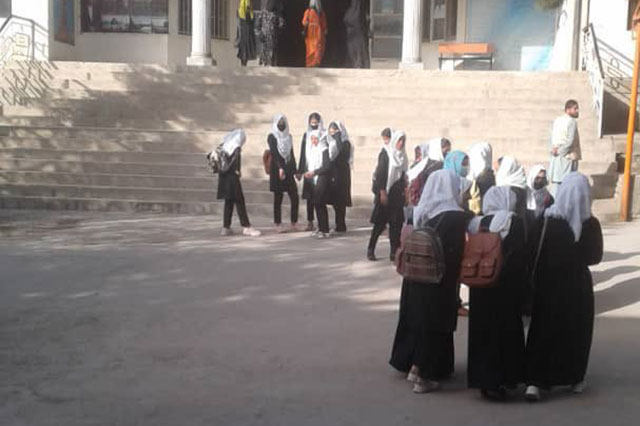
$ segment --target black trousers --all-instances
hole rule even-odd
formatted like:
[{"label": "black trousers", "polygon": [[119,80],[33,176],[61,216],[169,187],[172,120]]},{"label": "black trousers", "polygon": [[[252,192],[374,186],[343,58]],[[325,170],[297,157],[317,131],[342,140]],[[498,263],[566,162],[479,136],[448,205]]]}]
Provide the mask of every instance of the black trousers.
[{"label": "black trousers", "polygon": [[346,205],[334,205],[335,217],[335,230],[338,232],[346,232],[347,228],[346,225]]},{"label": "black trousers", "polygon": [[231,200],[225,199],[224,206],[223,226],[226,228],[230,228],[234,207],[236,204],[240,222],[242,227],[250,227],[250,224],[247,212],[244,197],[242,193],[237,200]]},{"label": "black trousers", "polygon": [[[291,205],[291,223],[293,224],[297,223],[298,219],[299,203],[299,197],[297,187],[294,182],[293,184],[290,184],[287,190]],[[284,195],[284,192],[274,192],[274,224],[282,224],[282,203]]]},{"label": "black trousers", "polygon": [[307,199],[307,221],[311,222],[314,221],[314,206],[311,200],[309,199]]},{"label": "black trousers", "polygon": [[[403,222],[389,222],[390,253],[394,255],[400,246],[400,240]],[[374,252],[375,250],[378,239],[384,231],[386,227],[386,223],[376,223],[373,227],[370,238],[368,248],[368,252]]]},{"label": "black trousers", "polygon": [[314,204],[316,215],[318,219],[318,228],[320,232],[325,233],[329,233],[329,228],[328,213],[326,204]]}]

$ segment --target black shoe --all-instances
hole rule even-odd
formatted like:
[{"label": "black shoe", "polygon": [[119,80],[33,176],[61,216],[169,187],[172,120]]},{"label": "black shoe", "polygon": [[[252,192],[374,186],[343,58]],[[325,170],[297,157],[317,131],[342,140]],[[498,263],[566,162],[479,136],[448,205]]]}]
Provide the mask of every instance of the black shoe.
[{"label": "black shoe", "polygon": [[374,253],[374,251],[370,250],[367,253],[367,259],[370,261],[376,261],[377,259]]},{"label": "black shoe", "polygon": [[504,388],[500,387],[501,388],[493,389],[482,389],[481,392],[482,396],[488,399],[493,401],[504,402],[506,399],[507,393],[506,395],[506,390]]}]

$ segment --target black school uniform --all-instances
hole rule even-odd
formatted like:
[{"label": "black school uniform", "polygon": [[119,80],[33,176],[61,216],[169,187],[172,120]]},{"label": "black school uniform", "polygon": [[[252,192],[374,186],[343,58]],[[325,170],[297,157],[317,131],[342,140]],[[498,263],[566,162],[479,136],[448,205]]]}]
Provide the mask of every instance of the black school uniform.
[{"label": "black school uniform", "polygon": [[332,163],[332,182],[331,193],[329,203],[334,205],[336,224],[335,230],[339,232],[346,232],[346,208],[352,206],[351,191],[351,167],[349,162],[351,154],[351,144],[349,140],[342,140],[341,134],[335,134],[336,143],[339,151],[337,156]]},{"label": "black school uniform", "polygon": [[[306,178],[303,183],[302,195],[302,199],[307,201],[307,221],[312,222],[314,219],[314,209],[313,204],[311,199],[313,190],[312,185]],[[302,139],[301,145],[300,158],[297,170],[297,174],[302,175],[308,171],[308,165],[306,157],[306,153],[307,133],[305,133]]]},{"label": "black school uniform", "polygon": [[[297,223],[298,217],[299,199],[297,187],[295,180],[296,168],[296,163],[293,148],[289,160],[285,160],[280,154],[277,147],[277,139],[273,134],[269,134],[268,139],[268,144],[272,157],[269,178],[269,185],[270,191],[274,193],[274,223],[281,224],[283,194],[288,193],[291,204],[291,224]],[[283,169],[285,174],[285,180],[280,180],[279,173],[279,169]]]},{"label": "black school uniform", "polygon": [[250,227],[244,196],[240,180],[241,166],[241,148],[237,148],[232,154],[229,159],[229,168],[224,172],[219,173],[218,177],[217,200],[224,200],[224,205],[223,226],[228,229],[231,225],[231,222],[234,206],[237,206],[238,213],[242,227]]}]

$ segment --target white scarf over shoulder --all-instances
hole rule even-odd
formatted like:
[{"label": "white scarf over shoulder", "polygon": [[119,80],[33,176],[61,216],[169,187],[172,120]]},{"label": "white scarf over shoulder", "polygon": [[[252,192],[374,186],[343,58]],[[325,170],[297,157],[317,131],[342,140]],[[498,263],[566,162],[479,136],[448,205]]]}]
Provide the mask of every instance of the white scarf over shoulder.
[{"label": "white scarf over shoulder", "polygon": [[[488,230],[493,233],[499,233],[502,239],[506,238],[509,234],[516,206],[516,196],[510,188],[505,186],[501,187],[493,186],[485,194],[483,198],[483,212],[485,216],[493,216]],[[483,217],[475,217],[469,225],[468,230],[472,235],[479,231],[480,222]]]},{"label": "white scarf over shoulder", "polygon": [[490,144],[485,142],[474,143],[469,149],[470,169],[470,178],[473,180],[477,179],[481,174],[492,167],[492,148]]},{"label": "white scarf over shoulder", "polygon": [[398,141],[404,137],[406,140],[406,134],[402,131],[394,131],[390,143],[384,146],[384,148],[389,158],[388,176],[386,188],[387,194],[393,185],[403,177],[403,174],[407,172],[408,166],[408,158],[406,152],[405,146],[399,151],[396,146]]},{"label": "white scarf over shoulder", "polygon": [[423,144],[419,145],[422,153],[422,158],[420,162],[411,167],[407,174],[409,182],[413,181],[425,168],[429,160],[444,162],[444,157],[442,153],[442,138],[434,138]]},{"label": "white scarf over shoulder", "polygon": [[537,164],[533,166],[528,173],[527,182],[527,209],[535,212],[535,216],[538,217],[543,213],[545,206],[545,201],[549,198],[549,193],[546,187],[539,189],[535,189],[535,180],[539,173],[546,170],[545,166]]},{"label": "white scarf over shoulder", "polygon": [[246,132],[242,129],[235,129],[224,136],[222,143],[222,150],[229,155],[232,155],[235,150],[243,145],[246,141]]},{"label": "white scarf over shoulder", "polygon": [[568,222],[574,234],[576,242],[580,240],[583,223],[591,217],[591,203],[590,186],[586,176],[578,172],[571,172],[564,179],[558,190],[554,205],[546,210],[544,216],[546,217],[563,219]]},{"label": "white scarf over shoulder", "polygon": [[425,227],[428,221],[442,213],[450,211],[464,211],[460,205],[460,190],[461,186],[460,179],[453,171],[443,169],[432,173],[426,183],[420,198],[418,205],[414,208],[413,217],[414,228],[416,229]]},{"label": "white scarf over shoulder", "polygon": [[513,156],[504,156],[502,160],[501,164],[496,175],[496,186],[511,186],[526,189],[526,177],[524,169]]},{"label": "white scarf over shoulder", "polygon": [[[277,140],[277,148],[280,155],[286,162],[291,158],[293,151],[293,146],[292,137],[290,133],[289,124],[287,118],[283,114],[279,114],[274,117],[272,127],[272,133]],[[278,128],[278,124],[281,119],[283,119],[285,123],[285,128],[282,132]]]},{"label": "white scarf over shoulder", "polygon": [[[307,143],[309,147],[309,155],[307,159],[308,167],[308,171],[314,171],[322,167],[323,163],[323,156],[324,152],[328,149],[327,145],[326,140],[323,136],[319,130],[313,130],[307,134],[309,138]],[[319,140],[318,144],[314,146],[311,141],[316,136]],[[313,176],[314,183],[317,183],[318,176]]]}]

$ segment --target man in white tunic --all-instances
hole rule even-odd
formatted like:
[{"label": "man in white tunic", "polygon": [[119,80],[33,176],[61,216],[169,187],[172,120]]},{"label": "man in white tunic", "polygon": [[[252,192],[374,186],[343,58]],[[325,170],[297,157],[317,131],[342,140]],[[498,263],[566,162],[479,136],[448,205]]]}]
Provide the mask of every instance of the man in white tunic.
[{"label": "man in white tunic", "polygon": [[567,174],[578,169],[578,163],[581,159],[581,154],[579,134],[576,120],[579,116],[579,107],[577,101],[573,100],[568,100],[565,105],[565,114],[555,119],[553,126],[551,141],[551,156],[549,170],[549,180],[551,184],[550,189],[554,195]]}]

